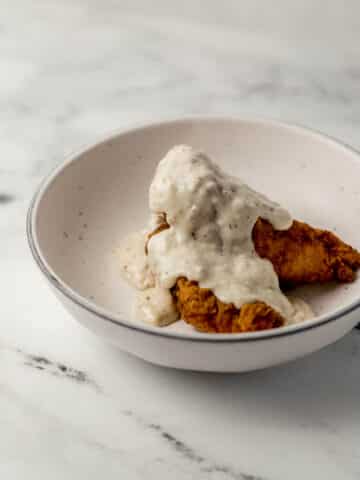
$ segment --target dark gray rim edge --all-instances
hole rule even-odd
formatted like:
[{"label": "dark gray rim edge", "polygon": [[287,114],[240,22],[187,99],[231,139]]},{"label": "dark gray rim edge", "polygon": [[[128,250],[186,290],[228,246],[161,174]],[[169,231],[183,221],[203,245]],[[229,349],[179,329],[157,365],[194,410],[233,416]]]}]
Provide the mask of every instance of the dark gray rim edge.
[{"label": "dark gray rim edge", "polygon": [[[40,256],[35,244],[33,233],[33,211],[37,198],[43,187],[47,182],[61,166],[58,165],[48,174],[40,184],[32,198],[28,210],[26,220],[26,228],[28,244],[33,257],[38,267],[52,285],[62,294],[81,308],[111,323],[128,329],[137,331],[143,334],[148,334],[174,340],[211,343],[223,343],[254,342],[285,337],[322,327],[322,326],[334,321],[356,310],[360,307],[360,300],[317,323],[309,325],[304,324],[300,325],[296,329],[288,331],[280,329],[276,329],[276,331],[270,331],[265,336],[255,337],[251,335],[239,338],[230,334],[228,338],[218,338],[213,334],[209,334],[209,337],[192,337],[179,334],[175,332],[166,332],[148,330],[139,326],[125,323],[101,312],[87,305],[74,296],[70,288],[50,272]],[[356,149],[332,137],[317,130],[292,123],[287,123],[276,120],[252,117],[250,117],[251,120],[274,122],[283,126],[300,128],[309,132],[318,134],[332,141],[358,155],[360,154]],[[174,119],[171,121],[176,121],[197,118],[197,116]],[[220,119],[221,115],[207,118],[209,119]],[[134,129],[131,128],[122,130],[123,134]],[[143,128],[150,125],[146,124],[136,128]],[[207,117],[199,116],[198,119],[203,119]],[[158,123],[168,123],[165,119],[164,121]],[[228,117],[232,119],[236,119],[236,117]],[[112,135],[106,137],[108,140]],[[240,116],[237,120],[241,120]]]}]

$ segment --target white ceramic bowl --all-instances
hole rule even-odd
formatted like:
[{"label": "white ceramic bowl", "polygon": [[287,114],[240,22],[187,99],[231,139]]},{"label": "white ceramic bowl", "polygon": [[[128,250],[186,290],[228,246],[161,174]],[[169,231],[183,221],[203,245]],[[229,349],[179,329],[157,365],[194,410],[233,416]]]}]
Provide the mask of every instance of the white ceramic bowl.
[{"label": "white ceramic bowl", "polygon": [[302,219],[314,225],[331,229],[355,247],[360,247],[360,163],[358,153],[325,136],[303,128],[270,121],[227,118],[188,118],[132,129],[112,136],[76,154],[59,167],[43,182],[30,207],[28,218],[28,237],[33,256],[61,302],[82,324],[124,350],[153,363],[177,368],[226,372],[251,370],[271,366],[308,354],[338,339],[354,327],[359,320],[360,280],[349,285],[303,288],[299,294],[309,300],[318,315],[315,319],[299,325],[255,333],[237,334],[199,334],[180,322],[169,327],[157,328],[132,320],[133,291],[120,278],[116,250],[125,234],[145,226],[148,213],[147,192],[156,164],[173,145],[186,143],[207,152],[226,170],[241,177],[252,186],[289,208],[295,218]]}]

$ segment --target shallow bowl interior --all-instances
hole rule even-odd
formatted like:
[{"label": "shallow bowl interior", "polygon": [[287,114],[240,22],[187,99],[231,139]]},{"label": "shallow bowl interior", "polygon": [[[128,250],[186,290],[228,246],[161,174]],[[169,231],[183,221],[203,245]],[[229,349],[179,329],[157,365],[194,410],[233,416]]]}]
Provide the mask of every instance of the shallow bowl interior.
[{"label": "shallow bowl interior", "polygon": [[[33,233],[38,254],[53,276],[76,293],[121,321],[132,321],[133,291],[120,279],[117,249],[125,235],[146,225],[148,212],[147,197],[149,185],[157,163],[173,145],[186,143],[205,151],[227,171],[239,176],[252,186],[290,209],[294,217],[331,230],[353,245],[360,248],[360,162],[356,153],[323,136],[304,129],[266,121],[221,119],[188,119],[136,129],[113,136],[75,156],[51,175],[41,188],[33,208]],[[309,300],[317,315],[323,316],[352,304],[360,297],[360,280],[348,285],[305,288],[298,293]],[[198,335],[180,322],[167,328],[171,331],[181,331],[189,335]]]}]

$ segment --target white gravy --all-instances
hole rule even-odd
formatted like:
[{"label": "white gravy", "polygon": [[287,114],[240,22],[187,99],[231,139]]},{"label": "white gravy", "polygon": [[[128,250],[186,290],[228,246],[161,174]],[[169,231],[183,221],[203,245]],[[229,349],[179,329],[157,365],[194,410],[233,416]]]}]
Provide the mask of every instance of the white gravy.
[{"label": "white gravy", "polygon": [[[292,221],[290,214],[278,204],[253,190],[237,178],[227,175],[203,153],[197,151],[185,145],[172,148],[159,163],[150,188],[149,200],[151,213],[150,231],[163,222],[165,212],[169,228],[152,237],[148,244],[148,257],[144,252],[145,238],[143,234],[132,238],[127,244],[127,254],[122,247],[121,265],[124,275],[135,287],[142,290],[151,287],[151,295],[146,295],[146,291],[139,296],[137,303],[145,320],[160,326],[176,319],[169,300],[169,290],[181,275],[199,283],[200,287],[211,289],[218,298],[226,303],[233,303],[238,309],[245,303],[263,301],[282,314],[288,323],[296,323],[312,316],[310,307],[298,299],[290,301],[280,290],[277,276],[270,261],[260,258],[255,250],[252,239],[252,229],[258,217],[266,219],[278,230],[290,228]],[[169,314],[169,321],[163,319]]]},{"label": "white gravy", "polygon": [[136,232],[127,236],[123,241],[118,251],[118,253],[120,264],[120,271],[123,277],[127,282],[138,290],[142,290],[156,286],[155,285],[155,277],[151,271],[145,251],[146,233],[144,232]]},{"label": "white gravy", "polygon": [[163,326],[175,322],[179,317],[172,300],[170,290],[156,285],[155,277],[151,271],[145,249],[147,234],[141,231],[130,234],[123,241],[118,251],[118,256],[120,264],[120,272],[125,280],[137,290],[136,294],[135,309],[135,318],[157,326]]}]

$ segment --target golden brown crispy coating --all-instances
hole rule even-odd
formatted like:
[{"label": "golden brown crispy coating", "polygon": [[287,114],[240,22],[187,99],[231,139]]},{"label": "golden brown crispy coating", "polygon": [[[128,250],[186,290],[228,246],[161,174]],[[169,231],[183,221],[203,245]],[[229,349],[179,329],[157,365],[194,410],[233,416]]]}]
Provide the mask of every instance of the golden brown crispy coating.
[{"label": "golden brown crispy coating", "polygon": [[222,302],[208,289],[200,288],[196,282],[190,281],[185,278],[179,278],[175,286],[172,290],[174,300],[183,320],[192,325],[198,330],[203,332],[218,333],[234,333],[255,331],[279,327],[284,324],[284,320],[281,315],[263,302],[259,302],[243,305],[239,311],[233,304],[226,304]]},{"label": "golden brown crispy coating", "polygon": [[302,284],[318,282],[327,282],[333,280],[343,282],[352,282],[355,278],[356,271],[360,266],[360,253],[345,243],[331,232],[314,228],[305,223],[295,220],[289,229],[283,231],[275,230],[270,223],[259,218],[253,229],[253,238],[255,249],[259,255],[271,261],[282,285],[294,286]]}]

